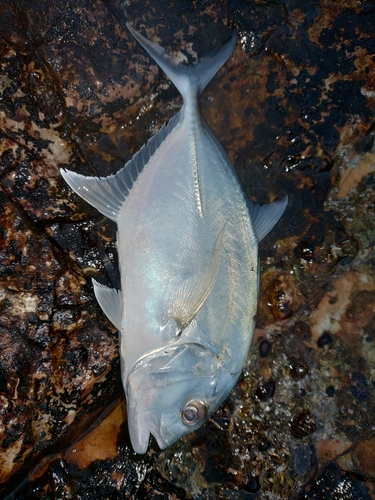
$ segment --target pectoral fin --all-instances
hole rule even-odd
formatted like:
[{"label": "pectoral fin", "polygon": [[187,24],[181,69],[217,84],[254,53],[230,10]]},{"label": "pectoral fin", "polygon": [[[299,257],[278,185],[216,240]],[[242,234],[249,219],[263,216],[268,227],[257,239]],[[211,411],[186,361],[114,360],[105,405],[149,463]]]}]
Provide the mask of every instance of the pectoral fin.
[{"label": "pectoral fin", "polygon": [[166,310],[163,316],[162,321],[166,323],[172,317],[182,329],[184,328],[192,321],[206,301],[216,281],[219,270],[222,252],[226,223],[221,230],[217,238],[211,257],[202,274],[195,275],[187,279],[179,286],[174,294],[170,307]]},{"label": "pectoral fin", "polygon": [[283,214],[288,203],[288,196],[286,195],[270,204],[264,205],[257,205],[247,198],[247,203],[255,235],[257,239],[258,243],[271,231]]},{"label": "pectoral fin", "polygon": [[107,317],[116,328],[120,331],[121,327],[123,312],[123,308],[122,295],[121,291],[114,288],[110,288],[97,282],[96,280],[92,279],[94,290],[95,296],[101,308]]}]

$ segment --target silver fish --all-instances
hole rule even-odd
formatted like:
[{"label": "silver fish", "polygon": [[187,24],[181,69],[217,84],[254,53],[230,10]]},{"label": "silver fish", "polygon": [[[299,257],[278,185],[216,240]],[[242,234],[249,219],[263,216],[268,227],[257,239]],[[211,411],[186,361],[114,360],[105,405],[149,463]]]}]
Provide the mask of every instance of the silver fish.
[{"label": "silver fish", "polygon": [[155,437],[162,450],[186,434],[199,428],[221,404],[236,383],[248,355],[254,329],[259,287],[258,242],[271,230],[283,213],[287,204],[287,197],[265,206],[254,205],[245,195],[226,153],[199,113],[197,98],[230,55],[236,44],[236,34],[211,58],[203,60],[193,67],[174,63],[169,54],[158,45],[149,41],[127,25],[131,33],[166,73],[183,96],[183,105],[179,113],[163,126],[117,174],[105,178],[87,177],[63,169],[60,173],[75,192],[105,215],[117,223],[117,241],[121,279],[121,291],[106,287],[93,280],[95,295],[103,311],[119,331],[122,381],[126,393],[130,438],[135,452],[142,454],[147,451],[150,433]]}]

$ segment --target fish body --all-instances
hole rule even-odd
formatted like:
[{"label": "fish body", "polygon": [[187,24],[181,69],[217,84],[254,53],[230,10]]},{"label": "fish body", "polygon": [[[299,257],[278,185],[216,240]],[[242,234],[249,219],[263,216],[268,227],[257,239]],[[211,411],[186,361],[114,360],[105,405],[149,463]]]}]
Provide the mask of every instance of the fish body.
[{"label": "fish body", "polygon": [[72,189],[118,225],[117,241],[121,280],[121,291],[108,288],[93,281],[96,297],[104,312],[120,332],[121,373],[127,401],[129,431],[134,450],[138,453],[146,453],[150,434],[154,435],[161,449],[167,447],[184,435],[200,427],[225,399],[237,381],[247,357],[253,335],[259,288],[258,243],[274,226],[286,207],[286,197],[269,205],[260,207],[250,202],[245,195],[226,153],[200,115],[197,98],[232,52],[236,43],[235,35],[212,59],[204,60],[193,67],[173,63],[168,53],[139,34],[128,25],[129,30],[168,75],[182,94],[184,102],[180,112],[150,140],[116,175],[103,178],[89,178],[62,169],[63,176]]}]

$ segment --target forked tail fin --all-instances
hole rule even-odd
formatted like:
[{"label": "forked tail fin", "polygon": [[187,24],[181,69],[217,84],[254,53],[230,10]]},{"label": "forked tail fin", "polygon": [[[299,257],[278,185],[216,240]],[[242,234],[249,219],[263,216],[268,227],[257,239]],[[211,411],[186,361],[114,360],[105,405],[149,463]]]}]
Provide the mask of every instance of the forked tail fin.
[{"label": "forked tail fin", "polygon": [[175,63],[169,53],[159,45],[150,41],[133,29],[131,25],[127,22],[127,27],[135,38],[144,48],[155,61],[160,66],[180,92],[185,101],[193,89],[195,89],[195,93],[199,95],[208,84],[221,67],[227,60],[233,51],[237,40],[237,32],[234,32],[230,40],[212,57],[204,59],[194,66],[188,66],[182,63]]}]

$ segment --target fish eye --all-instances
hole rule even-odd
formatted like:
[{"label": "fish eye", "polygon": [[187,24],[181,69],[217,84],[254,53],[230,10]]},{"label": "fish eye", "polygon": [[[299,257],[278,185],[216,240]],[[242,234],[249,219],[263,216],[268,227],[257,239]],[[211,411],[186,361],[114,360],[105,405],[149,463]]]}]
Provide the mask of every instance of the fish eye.
[{"label": "fish eye", "polygon": [[187,403],[183,409],[181,414],[183,422],[187,425],[194,425],[205,418],[207,413],[206,407],[204,403],[200,401],[192,401]]}]

